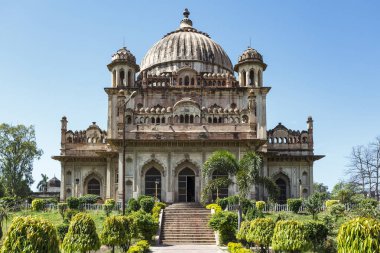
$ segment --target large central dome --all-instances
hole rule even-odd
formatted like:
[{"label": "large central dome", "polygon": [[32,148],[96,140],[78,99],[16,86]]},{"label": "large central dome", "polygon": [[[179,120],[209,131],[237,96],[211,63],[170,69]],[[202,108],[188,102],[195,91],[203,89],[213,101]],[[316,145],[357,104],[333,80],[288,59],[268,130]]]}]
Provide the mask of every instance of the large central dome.
[{"label": "large central dome", "polygon": [[141,63],[141,71],[147,71],[153,74],[160,74],[164,72],[169,72],[176,71],[182,67],[189,66],[198,72],[225,73],[233,73],[233,69],[231,61],[221,46],[211,39],[208,34],[199,31],[192,27],[192,21],[188,17],[189,13],[187,9],[184,12],[184,18],[181,22],[180,28],[173,32],[169,33],[156,43],[153,46],[146,54]]}]

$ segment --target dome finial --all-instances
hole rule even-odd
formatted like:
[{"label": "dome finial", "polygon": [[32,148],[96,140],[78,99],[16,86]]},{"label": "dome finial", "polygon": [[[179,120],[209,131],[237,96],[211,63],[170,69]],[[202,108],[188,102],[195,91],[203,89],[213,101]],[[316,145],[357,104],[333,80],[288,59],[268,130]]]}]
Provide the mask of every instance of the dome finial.
[{"label": "dome finial", "polygon": [[184,17],[181,21],[180,26],[180,28],[192,27],[192,21],[188,18],[190,14],[189,10],[186,7],[185,10],[183,12]]}]

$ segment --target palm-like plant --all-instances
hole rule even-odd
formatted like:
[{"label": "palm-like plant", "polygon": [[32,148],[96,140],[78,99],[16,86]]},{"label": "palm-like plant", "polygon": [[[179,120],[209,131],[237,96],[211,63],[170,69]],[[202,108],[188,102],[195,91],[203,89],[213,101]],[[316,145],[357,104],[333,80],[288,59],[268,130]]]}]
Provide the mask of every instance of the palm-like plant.
[{"label": "palm-like plant", "polygon": [[45,192],[47,191],[48,181],[49,178],[48,177],[46,174],[41,174],[42,179],[41,180],[38,184],[37,187],[40,192]]}]

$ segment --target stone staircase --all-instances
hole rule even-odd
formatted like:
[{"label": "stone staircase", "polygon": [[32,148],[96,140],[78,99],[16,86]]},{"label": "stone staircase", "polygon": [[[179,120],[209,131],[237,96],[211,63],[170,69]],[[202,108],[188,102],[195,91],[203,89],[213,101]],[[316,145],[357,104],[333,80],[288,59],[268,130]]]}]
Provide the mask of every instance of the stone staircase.
[{"label": "stone staircase", "polygon": [[165,245],[190,244],[199,244],[214,245],[216,244],[213,230],[209,228],[207,224],[211,214],[209,210],[206,209],[197,203],[175,203],[164,209],[161,231],[161,243]]}]

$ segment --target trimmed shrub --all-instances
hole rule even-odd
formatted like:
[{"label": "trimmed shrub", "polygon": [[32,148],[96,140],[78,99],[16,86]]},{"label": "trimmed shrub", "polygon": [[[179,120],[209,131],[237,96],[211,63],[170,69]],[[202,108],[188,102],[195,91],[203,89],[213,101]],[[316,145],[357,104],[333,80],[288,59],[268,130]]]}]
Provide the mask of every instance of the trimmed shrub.
[{"label": "trimmed shrub", "polygon": [[3,243],[3,246],[0,251],[1,253],[18,252],[40,252],[59,253],[59,242],[57,237],[57,233],[55,227],[49,222],[45,220],[40,218],[28,217],[18,217],[13,220],[6,237]]},{"label": "trimmed shrub", "polygon": [[114,206],[112,204],[103,204],[103,210],[104,210],[107,217],[110,217],[108,216],[112,213]]},{"label": "trimmed shrub", "polygon": [[340,228],[338,233],[337,240],[338,253],[344,253],[348,252],[352,253],[371,252],[380,252],[380,221],[370,218],[359,217],[351,220],[343,224]]},{"label": "trimmed shrub", "polygon": [[66,199],[67,204],[70,209],[74,209],[78,210],[80,206],[80,203],[78,198],[74,197],[70,197]]},{"label": "trimmed shrub", "polygon": [[216,200],[216,204],[217,204],[223,209],[221,210],[225,210],[227,208],[228,204],[228,199],[226,198],[217,198]]},{"label": "trimmed shrub", "polygon": [[268,218],[259,218],[250,222],[250,226],[247,233],[246,238],[247,242],[249,242],[253,243],[257,245],[263,249],[269,249],[269,246],[271,243],[275,227],[275,223],[272,219]]},{"label": "trimmed shrub", "polygon": [[302,205],[302,199],[287,199],[287,204],[289,209],[294,213],[298,213],[300,208]]},{"label": "trimmed shrub", "polygon": [[148,241],[152,240],[153,235],[155,235],[157,231],[158,227],[158,221],[154,219],[152,215],[141,210],[136,212],[131,213],[128,217],[131,219],[132,223],[132,230],[134,234],[134,238],[138,238],[148,240]]},{"label": "trimmed shrub", "polygon": [[66,234],[68,233],[69,225],[68,223],[63,223],[61,224],[56,227],[59,240],[62,242],[63,241]]},{"label": "trimmed shrub", "polygon": [[140,246],[135,245],[131,246],[128,250],[127,253],[143,253],[143,250]]},{"label": "trimmed shrub", "polygon": [[335,219],[336,222],[340,216],[341,218],[344,214],[345,210],[345,206],[342,204],[338,204],[340,203],[336,204],[335,204],[329,207],[330,214],[331,214]]},{"label": "trimmed shrub", "polygon": [[107,217],[104,222],[102,231],[100,235],[101,240],[102,244],[113,247],[112,248],[112,252],[114,252],[116,246],[122,246],[127,241],[129,241],[130,235],[130,231],[128,226],[126,226],[125,221],[122,217],[123,216],[113,216],[111,217]]},{"label": "trimmed shrub", "polygon": [[227,247],[228,252],[234,253],[239,249],[243,248],[243,245],[240,243],[229,242],[227,246]]},{"label": "trimmed shrub", "polygon": [[69,227],[68,233],[66,235],[63,241],[62,246],[63,250],[69,252],[84,252],[94,250],[98,250],[100,247],[100,241],[96,229],[95,223],[91,217],[87,214],[83,213],[79,213],[73,217]]},{"label": "trimmed shrub", "polygon": [[140,247],[141,248],[142,248],[144,253],[149,252],[149,249],[150,245],[148,241],[144,240],[142,240],[138,241],[135,245]]},{"label": "trimmed shrub", "polygon": [[243,243],[247,242],[246,236],[247,236],[250,226],[250,221],[243,221],[241,224],[240,228],[236,236],[236,237],[238,240],[243,242]]},{"label": "trimmed shrub", "polygon": [[362,199],[359,203],[359,208],[365,208],[371,206],[369,207],[377,208],[379,204],[380,203],[376,200],[371,198],[366,198],[368,199]]},{"label": "trimmed shrub", "polygon": [[85,194],[87,195],[80,196],[78,199],[80,204],[95,204],[99,201],[102,200],[100,196],[93,194]]},{"label": "trimmed shrub", "polygon": [[323,248],[324,242],[326,241],[328,234],[329,231],[326,225],[321,222],[317,221],[308,221],[304,222],[306,237],[309,242],[311,242],[312,246],[314,252],[317,252],[317,249],[319,249]]},{"label": "trimmed shrub", "polygon": [[266,203],[263,201],[257,201],[256,203],[256,207],[259,212],[262,212],[265,207]]},{"label": "trimmed shrub", "polygon": [[153,218],[157,220],[159,219],[159,214],[160,216],[161,209],[165,209],[166,208],[166,204],[162,202],[155,202],[155,204],[153,208],[152,213]]},{"label": "trimmed shrub", "polygon": [[140,209],[140,205],[138,201],[136,199],[132,198],[128,200],[127,206],[128,212],[134,212],[139,210]]},{"label": "trimmed shrub", "polygon": [[292,220],[286,220],[284,221],[278,221],[275,227],[273,236],[272,241],[272,246],[273,250],[278,251],[301,251],[306,250],[309,246],[307,239],[304,225],[300,222]]},{"label": "trimmed shrub", "polygon": [[44,199],[46,205],[47,204],[58,204],[58,199],[56,198],[46,198],[48,199]]},{"label": "trimmed shrub", "polygon": [[313,219],[317,219],[317,215],[321,210],[321,208],[323,204],[323,194],[317,192],[313,194],[305,201],[305,207],[308,212],[313,216]]},{"label": "trimmed shrub", "polygon": [[65,220],[65,211],[66,211],[68,207],[67,203],[58,203],[57,208],[58,206],[58,210],[63,220],[64,218]]},{"label": "trimmed shrub", "polygon": [[215,213],[222,211],[222,208],[217,204],[210,204],[206,206],[206,209],[210,209],[211,211],[211,209],[215,210]]},{"label": "trimmed shrub", "polygon": [[71,209],[67,209],[64,213],[64,221],[66,222],[70,222],[75,215],[79,213],[79,211],[77,210]]},{"label": "trimmed shrub", "polygon": [[141,200],[145,198],[154,198],[152,196],[144,195],[140,195],[137,199],[138,202],[140,203]]},{"label": "trimmed shrub", "polygon": [[332,206],[341,202],[338,200],[330,199],[332,200],[326,200],[325,203],[326,208],[328,209]]},{"label": "trimmed shrub", "polygon": [[32,202],[32,210],[35,211],[41,211],[45,210],[45,206],[46,204],[45,200],[41,199],[34,199]]},{"label": "trimmed shrub", "polygon": [[147,213],[151,213],[154,206],[154,204],[155,202],[153,197],[145,196],[147,197],[142,198],[139,203],[142,210],[146,212]]},{"label": "trimmed shrub", "polygon": [[112,205],[113,209],[116,205],[116,201],[113,199],[107,199],[104,204],[111,205]]},{"label": "trimmed shrub", "polygon": [[218,231],[219,232],[219,236],[220,244],[227,244],[227,243],[232,241],[236,241],[236,240],[235,236],[237,227],[238,219],[237,213],[234,212],[222,211],[212,215],[212,216],[208,223],[208,224],[214,231]]}]

